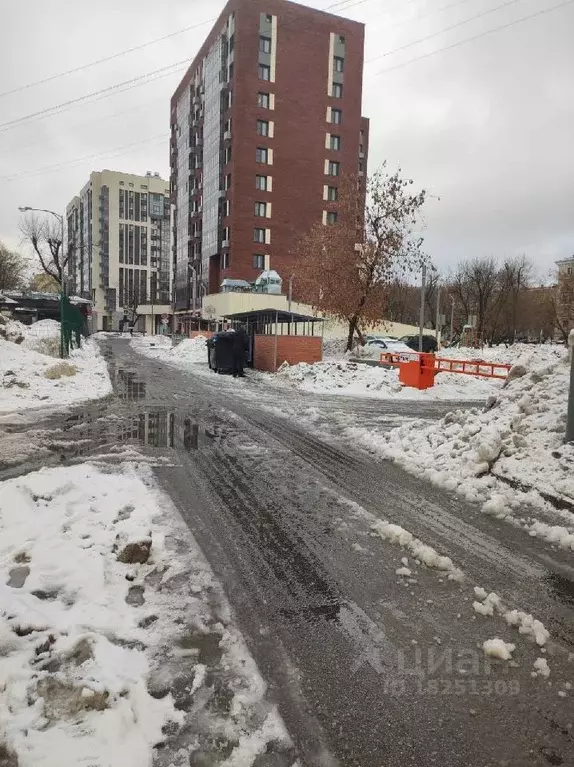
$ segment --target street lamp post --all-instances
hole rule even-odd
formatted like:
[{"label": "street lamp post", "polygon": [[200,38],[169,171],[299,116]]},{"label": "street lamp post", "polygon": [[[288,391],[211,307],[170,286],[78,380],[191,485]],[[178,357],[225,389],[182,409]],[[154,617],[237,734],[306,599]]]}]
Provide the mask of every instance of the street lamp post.
[{"label": "street lamp post", "polygon": [[60,280],[61,284],[60,297],[60,358],[64,359],[65,355],[64,333],[63,331],[64,325],[64,300],[66,292],[66,286],[64,272],[64,261],[63,257],[64,249],[64,216],[48,209],[40,209],[28,206],[22,206],[18,208],[21,213],[32,212],[42,212],[51,215],[57,219],[60,225],[62,257],[60,272]]}]

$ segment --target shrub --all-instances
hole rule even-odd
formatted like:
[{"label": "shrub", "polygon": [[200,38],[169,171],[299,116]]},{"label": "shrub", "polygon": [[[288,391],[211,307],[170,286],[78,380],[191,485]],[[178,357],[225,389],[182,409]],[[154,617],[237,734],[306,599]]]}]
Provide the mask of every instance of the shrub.
[{"label": "shrub", "polygon": [[66,362],[61,362],[46,369],[44,373],[44,377],[50,380],[54,380],[59,379],[64,376],[74,376],[77,372],[77,368],[74,366]]}]

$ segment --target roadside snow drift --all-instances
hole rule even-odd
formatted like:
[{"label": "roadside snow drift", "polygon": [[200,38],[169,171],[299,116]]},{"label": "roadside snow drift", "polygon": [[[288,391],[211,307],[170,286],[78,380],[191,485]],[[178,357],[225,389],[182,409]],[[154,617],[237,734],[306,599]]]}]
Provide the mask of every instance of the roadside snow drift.
[{"label": "roadside snow drift", "polygon": [[291,366],[286,363],[279,368],[276,378],[277,382],[308,392],[382,398],[394,398],[422,400],[483,400],[501,387],[502,381],[445,373],[437,375],[435,386],[425,391],[404,387],[399,381],[398,369],[392,368],[377,367],[350,361],[338,360],[328,360],[315,364],[301,363]]},{"label": "roadside snow drift", "polygon": [[[116,471],[85,465],[45,470],[2,483],[0,495],[0,761],[20,767],[75,767],[81,764],[103,767],[151,767],[158,743],[169,764],[188,765],[193,747],[200,748],[211,736],[239,744],[230,750],[231,756],[254,737],[259,747],[250,749],[253,758],[234,762],[246,767],[266,745],[265,733],[280,742],[287,737],[273,706],[263,703],[265,686],[230,619],[225,602],[214,613],[218,587],[188,531],[166,499],[155,489],[151,473],[126,463]],[[230,715],[212,718],[209,712],[210,687],[215,680],[230,697]],[[191,731],[192,741],[178,740],[178,731]],[[176,742],[170,751],[170,735]]]},{"label": "roadside snow drift", "polygon": [[[524,502],[548,509],[545,499],[551,498],[574,505],[574,445],[563,445],[568,394],[570,365],[568,356],[563,349],[555,349],[553,359],[538,362],[536,354],[516,365],[506,385],[493,396],[484,411],[473,409],[449,413],[442,420],[430,424],[415,420],[381,435],[351,428],[350,436],[414,473],[450,490],[456,490],[472,501],[482,501],[484,512],[500,518],[514,515]],[[529,533],[574,551],[574,513],[561,511],[561,525],[530,520],[527,524]]]},{"label": "roadside snow drift", "polygon": [[86,400],[101,398],[111,393],[112,389],[105,361],[94,341],[83,339],[81,349],[73,350],[67,360],[58,360],[59,346],[59,323],[52,320],[41,321],[31,326],[9,320],[0,323],[0,413],[50,406],[63,406]]},{"label": "roadside snow drift", "polygon": [[208,363],[207,346],[207,337],[199,336],[192,339],[185,339],[175,346],[171,345],[171,339],[157,336],[132,339],[131,345],[137,352],[179,367],[184,368]]}]

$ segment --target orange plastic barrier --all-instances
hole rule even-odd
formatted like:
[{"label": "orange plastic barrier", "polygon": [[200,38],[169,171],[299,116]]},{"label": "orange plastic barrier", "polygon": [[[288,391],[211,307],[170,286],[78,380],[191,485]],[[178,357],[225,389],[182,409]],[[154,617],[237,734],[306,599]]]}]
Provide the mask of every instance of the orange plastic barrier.
[{"label": "orange plastic barrier", "polygon": [[380,358],[381,364],[399,365],[399,380],[403,385],[423,390],[433,386],[435,376],[440,372],[448,372],[488,378],[505,379],[512,366],[508,364],[498,363],[490,363],[483,361],[460,360],[437,357],[431,353],[422,353],[412,352],[412,354],[381,353]]}]

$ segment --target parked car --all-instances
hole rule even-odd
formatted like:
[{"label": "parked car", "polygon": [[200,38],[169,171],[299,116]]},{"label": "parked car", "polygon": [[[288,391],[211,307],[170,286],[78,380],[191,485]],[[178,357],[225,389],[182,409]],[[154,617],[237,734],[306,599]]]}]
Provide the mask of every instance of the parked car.
[{"label": "parked car", "polygon": [[408,356],[412,354],[412,349],[408,347],[405,343],[394,338],[370,336],[366,340],[364,350],[368,356],[377,356],[387,351],[389,355],[402,355],[401,359],[408,359]]},{"label": "parked car", "polygon": [[[423,337],[423,347],[422,351],[425,353],[435,353],[438,349],[438,345],[435,337],[430,335],[424,334]],[[401,338],[401,342],[405,343],[410,349],[419,352],[419,335],[409,335]]]}]

